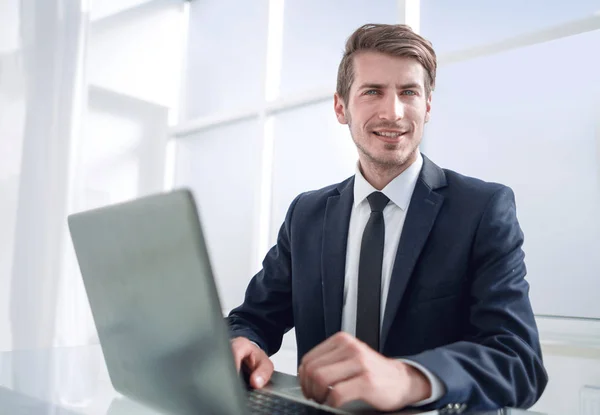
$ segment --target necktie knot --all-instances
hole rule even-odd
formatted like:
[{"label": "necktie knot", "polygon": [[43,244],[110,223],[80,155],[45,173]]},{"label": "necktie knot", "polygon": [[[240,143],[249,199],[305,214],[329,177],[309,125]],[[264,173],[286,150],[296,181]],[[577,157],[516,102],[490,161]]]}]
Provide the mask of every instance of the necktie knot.
[{"label": "necktie knot", "polygon": [[367,198],[372,212],[382,212],[385,207],[389,202],[389,198],[382,193],[377,191],[370,194]]}]

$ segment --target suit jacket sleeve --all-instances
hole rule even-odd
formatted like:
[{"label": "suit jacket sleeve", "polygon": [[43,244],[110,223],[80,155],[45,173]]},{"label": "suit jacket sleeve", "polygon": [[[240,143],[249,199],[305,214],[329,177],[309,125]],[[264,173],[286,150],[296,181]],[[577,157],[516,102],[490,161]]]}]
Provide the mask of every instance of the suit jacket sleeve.
[{"label": "suit jacket sleeve", "polygon": [[538,333],[529,299],[529,285],[525,279],[526,271],[522,248],[523,234],[517,221],[514,195],[511,189],[503,186],[490,199],[482,215],[471,252],[470,313],[465,340],[407,357],[427,368],[443,382],[447,394],[430,406],[438,408],[451,403],[467,404],[470,409],[486,409],[502,407],[531,407],[541,395],[547,383],[547,376],[543,365]]},{"label": "suit jacket sleeve", "polygon": [[283,335],[293,327],[293,320],[291,286],[291,254],[290,239],[291,223],[293,212],[300,195],[292,202],[279,232],[276,245],[271,248],[263,262],[263,269],[254,276],[248,286],[243,304],[231,311],[226,319],[229,326],[231,337],[245,337],[256,343],[270,356],[277,352],[281,346]]}]

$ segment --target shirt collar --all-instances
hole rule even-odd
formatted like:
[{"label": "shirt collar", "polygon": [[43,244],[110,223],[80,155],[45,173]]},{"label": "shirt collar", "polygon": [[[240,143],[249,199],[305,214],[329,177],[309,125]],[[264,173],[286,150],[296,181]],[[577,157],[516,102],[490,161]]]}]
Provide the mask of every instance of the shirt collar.
[{"label": "shirt collar", "polygon": [[[407,209],[411,198],[423,164],[423,160],[422,155],[418,151],[416,160],[404,171],[390,182],[381,192],[385,194],[392,202],[403,210]],[[355,207],[366,200],[371,193],[377,191],[363,176],[357,163],[355,176],[354,189],[354,205]]]}]

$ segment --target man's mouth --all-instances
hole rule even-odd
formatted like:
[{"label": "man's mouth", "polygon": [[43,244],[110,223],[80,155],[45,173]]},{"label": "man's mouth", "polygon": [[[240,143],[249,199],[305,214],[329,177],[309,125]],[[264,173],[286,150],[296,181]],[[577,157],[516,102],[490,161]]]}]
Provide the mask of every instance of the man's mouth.
[{"label": "man's mouth", "polygon": [[373,131],[374,134],[381,137],[392,138],[392,139],[397,138],[403,134],[404,134],[404,132],[396,131]]},{"label": "man's mouth", "polygon": [[392,144],[396,144],[405,139],[404,135],[408,132],[404,130],[377,130],[372,132],[378,139],[386,143]]}]

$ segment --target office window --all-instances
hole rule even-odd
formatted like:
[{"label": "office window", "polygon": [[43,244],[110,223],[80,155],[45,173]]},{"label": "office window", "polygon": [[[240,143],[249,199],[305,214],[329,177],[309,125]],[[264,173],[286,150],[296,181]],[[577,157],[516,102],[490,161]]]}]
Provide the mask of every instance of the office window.
[{"label": "office window", "polygon": [[141,7],[154,0],[96,0],[92,2],[92,6],[90,10],[90,18],[92,21],[102,19],[110,16],[114,16],[126,11],[139,11]]},{"label": "office window", "polygon": [[[68,196],[70,213],[117,203],[161,191],[164,185],[165,153],[168,136],[169,117],[178,111],[180,79],[183,57],[185,33],[184,2],[177,0],[149,1],[130,0],[121,3],[97,1],[91,5],[89,38],[87,43],[85,111],[81,118],[81,133],[73,144],[71,155],[71,183]],[[63,256],[63,274],[58,292],[56,335],[56,343],[60,345],[83,344],[97,342],[97,338],[79,271],[69,236],[65,229],[65,248]]]},{"label": "office window", "polygon": [[224,309],[230,309],[242,303],[247,284],[252,276],[250,270],[254,268],[252,254],[256,241],[254,236],[259,195],[257,191],[260,181],[260,151],[261,129],[257,120],[246,120],[200,132],[178,141],[177,148],[175,187],[187,187],[194,191],[213,268]]},{"label": "office window", "polygon": [[569,23],[576,20],[592,18],[593,14],[600,11],[600,2],[596,0],[580,0],[574,1],[552,0],[515,0],[493,1],[465,0],[452,1],[440,0],[421,0],[421,33],[432,42],[439,57],[448,53],[497,42],[516,36],[538,32],[559,25]]},{"label": "office window", "polygon": [[168,112],[166,108],[129,97],[116,94],[97,87],[91,87],[89,93],[88,111],[85,137],[81,140],[80,163],[78,178],[77,209],[85,210],[132,199],[140,195],[159,191],[162,187],[163,177],[160,167],[162,163],[167,132]]},{"label": "office window", "polygon": [[333,110],[333,99],[324,102],[280,113],[273,116],[275,141],[274,143],[272,183],[271,244],[275,244],[277,234],[292,200],[299,194],[306,191],[318,189],[343,180],[355,173],[357,152],[346,125],[339,124]]},{"label": "office window", "polygon": [[[172,108],[179,104],[180,75],[182,70],[182,56],[184,52],[186,26],[182,0],[168,0],[149,2],[136,1],[142,4],[96,20],[91,26],[89,41],[88,74],[90,84],[131,97]],[[97,14],[104,15],[107,11],[103,0],[94,1],[92,10],[101,9]]]},{"label": "office window", "polygon": [[398,19],[398,6],[396,1],[342,0],[327,1],[313,0],[303,1],[285,1],[284,6],[283,35],[283,55],[281,73],[281,96],[305,93],[316,90],[334,90],[339,62],[343,54],[346,39],[355,29],[366,23],[395,23]]},{"label": "office window", "polygon": [[191,119],[220,112],[227,112],[258,107],[262,103],[264,91],[264,78],[267,43],[268,11],[268,0],[243,1],[231,0],[191,2],[190,7],[190,19],[185,88],[182,92],[186,103],[184,118]]}]

